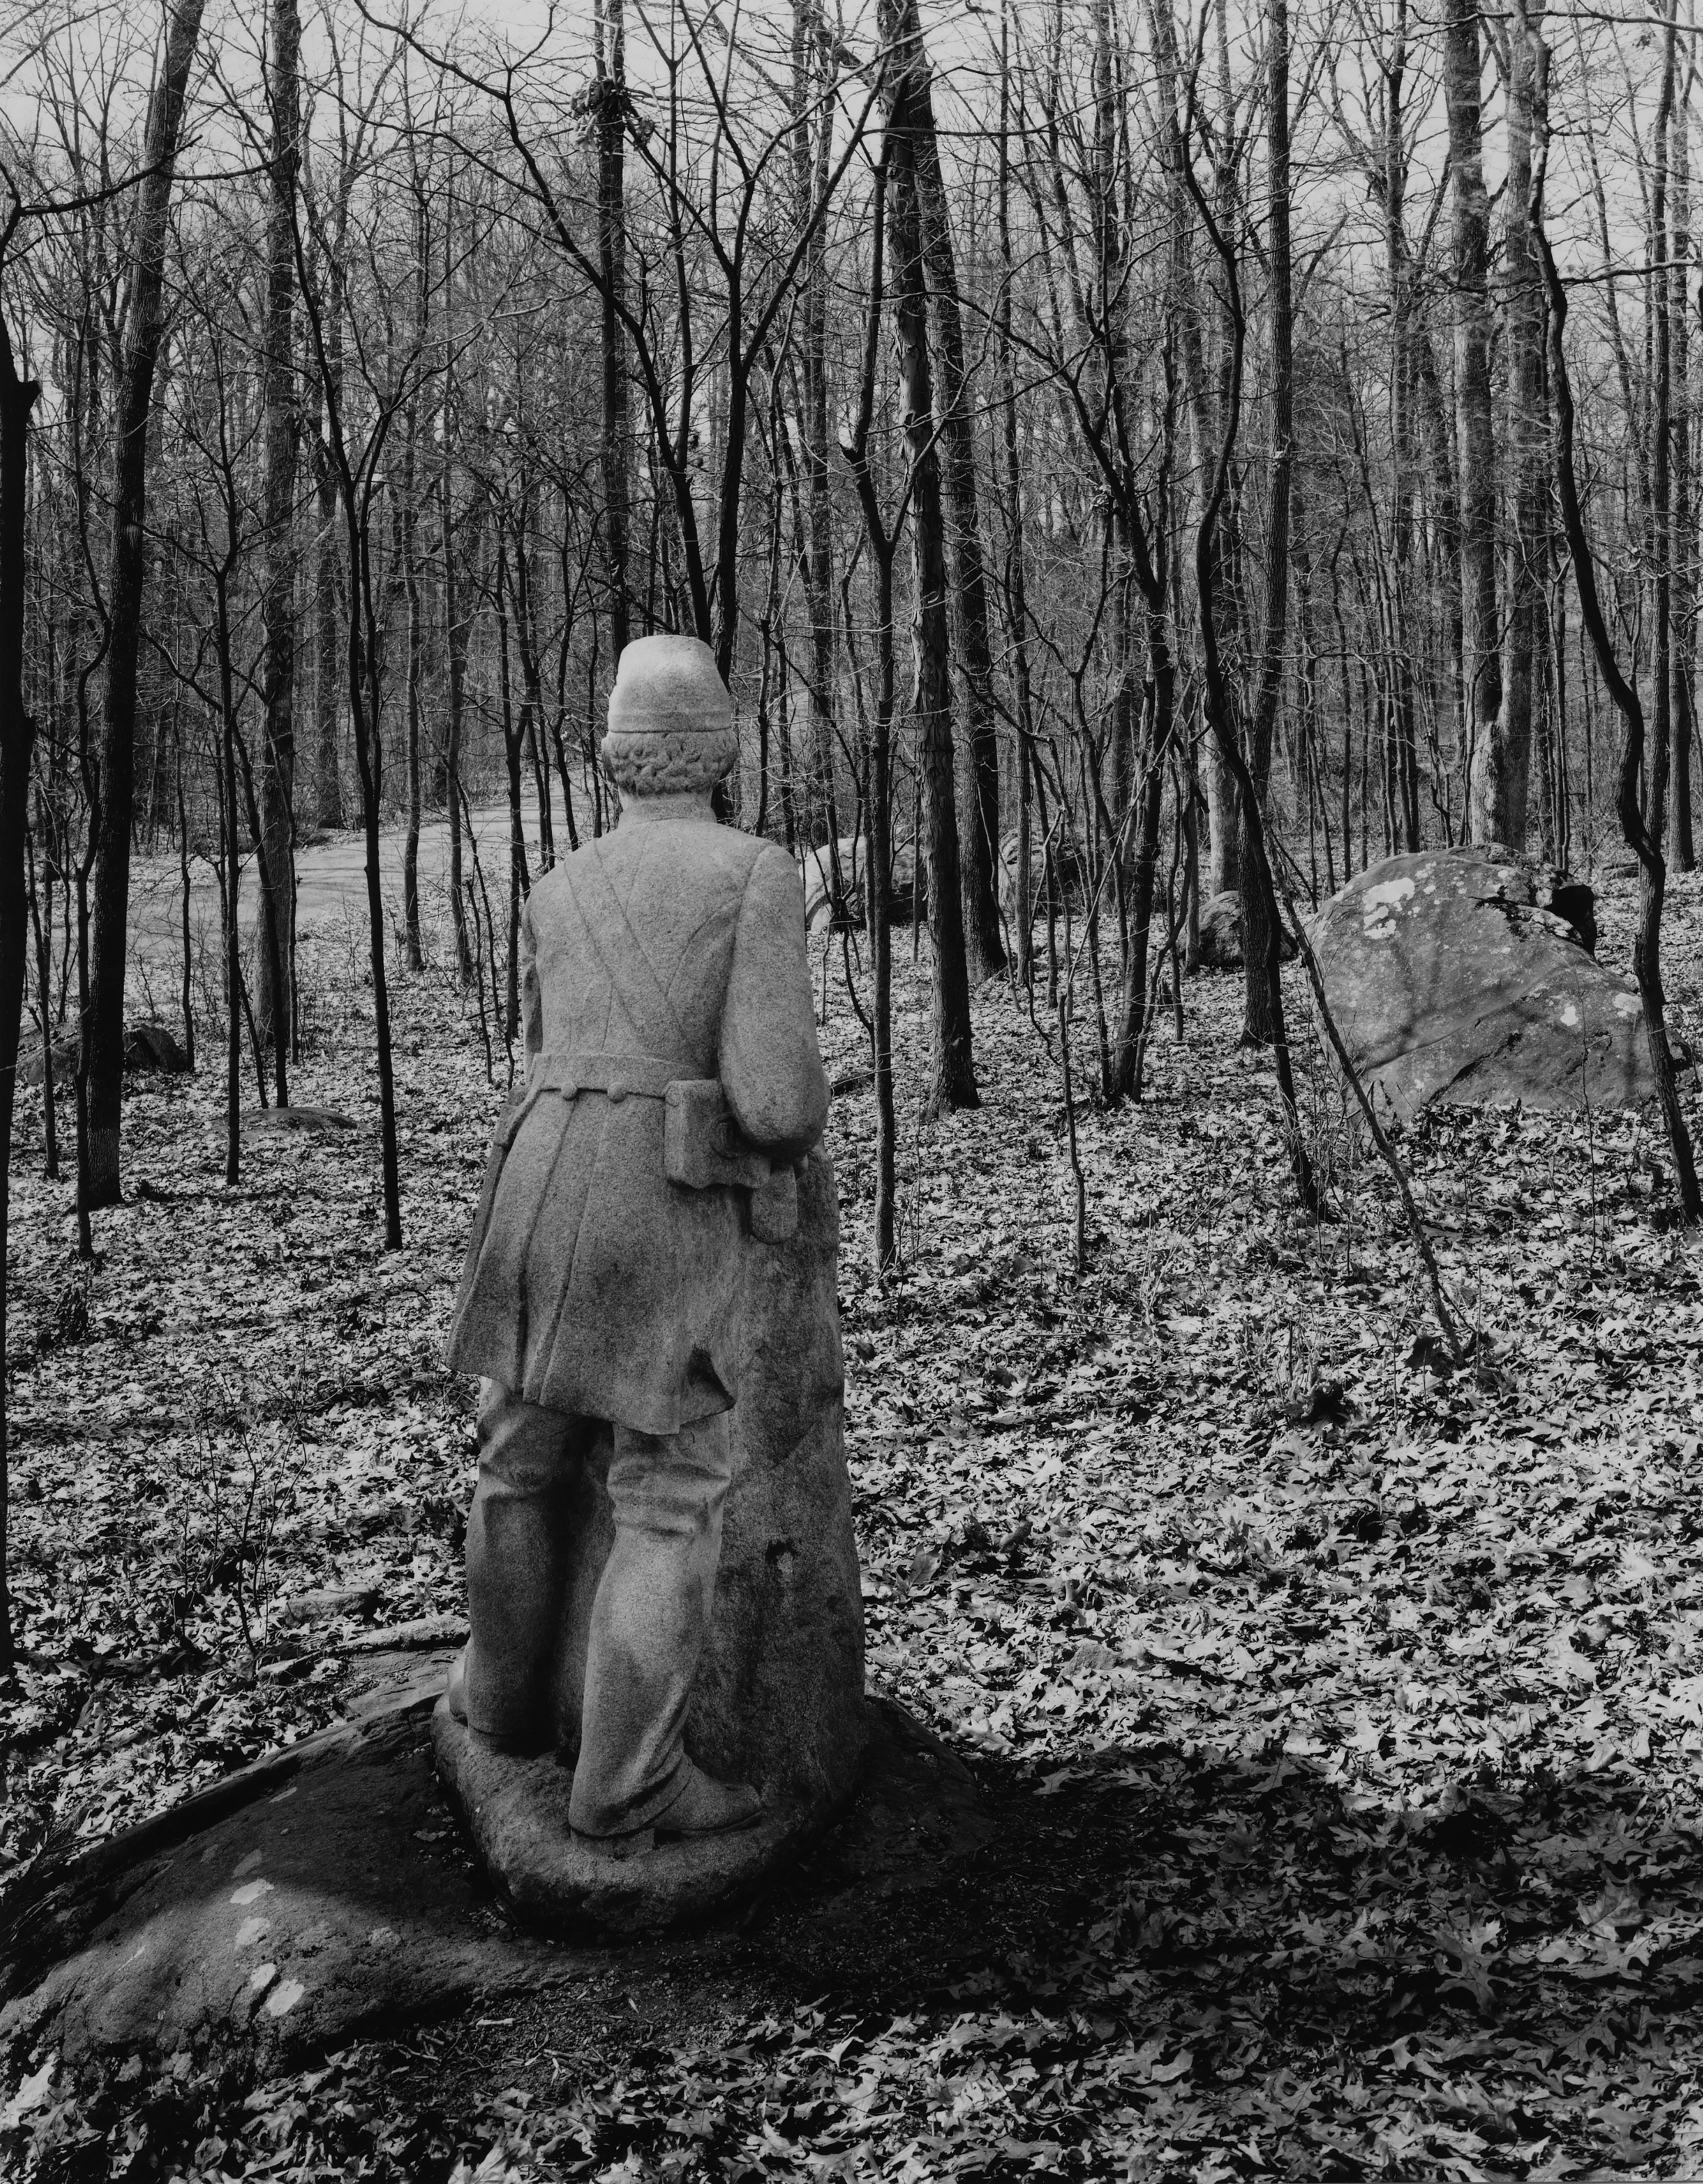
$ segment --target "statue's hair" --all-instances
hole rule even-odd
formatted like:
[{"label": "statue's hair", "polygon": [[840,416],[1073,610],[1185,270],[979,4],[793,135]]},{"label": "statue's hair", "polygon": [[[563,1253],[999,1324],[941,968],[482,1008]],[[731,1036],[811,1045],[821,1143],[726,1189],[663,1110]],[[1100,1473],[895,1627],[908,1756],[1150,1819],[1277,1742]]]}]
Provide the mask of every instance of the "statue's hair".
[{"label": "statue's hair", "polygon": [[603,751],[607,768],[623,794],[642,796],[706,791],[720,781],[737,758],[737,740],[732,726],[720,730],[656,728],[610,732],[604,738]]}]

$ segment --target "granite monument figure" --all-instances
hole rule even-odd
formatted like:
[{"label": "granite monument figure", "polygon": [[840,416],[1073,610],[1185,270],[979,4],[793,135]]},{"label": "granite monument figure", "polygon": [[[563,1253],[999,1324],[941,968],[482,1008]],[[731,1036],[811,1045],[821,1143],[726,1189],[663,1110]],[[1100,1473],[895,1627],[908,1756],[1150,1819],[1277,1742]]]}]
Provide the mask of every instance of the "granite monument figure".
[{"label": "granite monument figure", "polygon": [[[478,1475],[465,1543],[470,1636],[448,1692],[449,1712],[497,1751],[576,1750],[567,1818],[576,1838],[617,1855],[751,1826],[763,1814],[758,1789],[701,1769],[686,1752],[686,1727],[713,1602],[733,1456],[728,1418],[737,1396],[747,1254],[787,1239],[798,1217],[797,1167],[822,1136],[828,1092],[815,1035],[800,881],[783,850],[716,822],[710,797],[737,754],[731,702],[707,647],[693,638],[658,635],[627,645],[610,699],[604,757],[624,799],[619,826],[567,856],[531,889],[520,936],[526,1067],[493,1147],[448,1344],[451,1365],[481,1378]],[[599,1449],[614,1531],[600,1574],[585,1584],[578,1535]]]}]

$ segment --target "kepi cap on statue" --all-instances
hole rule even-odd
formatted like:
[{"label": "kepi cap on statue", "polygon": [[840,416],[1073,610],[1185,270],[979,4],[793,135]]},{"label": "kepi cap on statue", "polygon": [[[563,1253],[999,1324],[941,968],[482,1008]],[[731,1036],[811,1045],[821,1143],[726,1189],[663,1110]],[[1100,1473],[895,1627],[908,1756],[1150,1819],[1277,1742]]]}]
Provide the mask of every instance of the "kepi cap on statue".
[{"label": "kepi cap on statue", "polygon": [[680,634],[658,634],[631,640],[623,649],[608,706],[608,733],[612,737],[663,733],[726,734],[733,728],[732,698],[719,673],[710,646],[697,637]]}]

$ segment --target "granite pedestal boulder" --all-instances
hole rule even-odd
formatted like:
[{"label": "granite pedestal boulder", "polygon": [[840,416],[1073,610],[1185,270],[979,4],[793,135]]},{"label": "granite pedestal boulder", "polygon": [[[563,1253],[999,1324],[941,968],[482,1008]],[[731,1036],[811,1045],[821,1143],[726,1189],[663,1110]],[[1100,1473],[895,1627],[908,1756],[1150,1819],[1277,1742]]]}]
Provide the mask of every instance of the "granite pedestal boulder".
[{"label": "granite pedestal boulder", "polygon": [[[686,1732],[687,1754],[711,1775],[752,1783],[763,1795],[765,1813],[754,1828],[652,1847],[621,1858],[576,1837],[569,1823],[573,1750],[519,1756],[496,1750],[440,1702],[432,1725],[438,1768],[491,1874],[528,1924],[565,1936],[659,1930],[724,1912],[833,1821],[856,1791],[866,1741],[862,1601],[843,1441],[843,1373],[836,1288],[838,1213],[832,1166],[819,1151],[800,1170],[796,1234],[749,1259],[739,1399],[732,1419],[734,1469],[725,1511],[719,1571]],[[584,1631],[613,1535],[612,1514],[593,1466],[566,1613],[567,1674],[583,1674]]]},{"label": "granite pedestal boulder", "polygon": [[671,635],[629,644],[618,668],[604,755],[625,798],[621,825],[564,858],[531,892],[519,935],[527,1067],[495,1135],[448,1345],[451,1365],[481,1379],[479,1477],[466,1535],[470,1645],[435,1729],[440,1763],[493,1875],[528,1917],[558,1931],[654,1929],[721,1908],[843,1804],[857,1774],[862,1684],[860,1598],[843,1446],[834,1180],[820,1148],[829,1097],[816,1039],[803,887],[785,852],[715,821],[710,792],[737,755],[731,700],[706,645]]}]

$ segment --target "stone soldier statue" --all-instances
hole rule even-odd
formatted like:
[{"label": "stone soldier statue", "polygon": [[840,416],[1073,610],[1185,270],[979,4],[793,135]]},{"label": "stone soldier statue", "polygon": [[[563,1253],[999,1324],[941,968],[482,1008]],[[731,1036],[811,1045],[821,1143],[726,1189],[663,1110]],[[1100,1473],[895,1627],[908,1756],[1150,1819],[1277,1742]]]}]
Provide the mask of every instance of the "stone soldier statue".
[{"label": "stone soldier statue", "polygon": [[821,1137],[828,1095],[815,1035],[800,880],[785,852],[715,822],[710,794],[737,755],[731,702],[707,647],[694,638],[659,635],[626,646],[610,698],[604,756],[625,800],[621,826],[571,854],[533,887],[520,928],[526,1069],[494,1141],[448,1346],[452,1366],[481,1377],[479,1473],[465,1542],[470,1636],[448,1695],[451,1712],[502,1750],[538,1750],[559,1737],[559,1630],[576,1569],[575,1513],[587,1507],[582,1477],[613,1428],[606,1479],[614,1540],[590,1596],[569,1819],[574,1833],[618,1849],[745,1826],[763,1809],[755,1790],[705,1774],[685,1754],[683,1732],[715,1590],[732,1456],[728,1414],[736,1397],[745,1255],[786,1233],[795,1206],[793,1167]]}]

